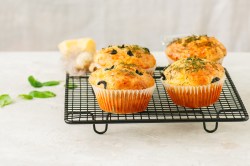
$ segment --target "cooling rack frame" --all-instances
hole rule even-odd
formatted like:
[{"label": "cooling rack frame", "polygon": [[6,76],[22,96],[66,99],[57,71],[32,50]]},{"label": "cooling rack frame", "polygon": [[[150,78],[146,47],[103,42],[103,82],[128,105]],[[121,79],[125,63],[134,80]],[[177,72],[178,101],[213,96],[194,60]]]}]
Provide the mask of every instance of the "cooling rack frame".
[{"label": "cooling rack frame", "polygon": [[[247,121],[249,117],[245,107],[235,86],[227,70],[225,68],[226,74],[226,79],[219,99],[215,104],[205,107],[195,109],[187,108],[175,105],[166,92],[160,80],[160,71],[162,71],[163,67],[157,67],[154,76],[156,83],[156,88],[147,108],[144,112],[131,114],[114,114],[105,112],[100,109],[91,86],[88,82],[89,75],[81,76],[71,76],[66,73],[65,98],[65,102],[64,119],[67,124],[93,124],[93,129],[96,133],[101,134],[105,133],[108,128],[108,124],[123,123],[175,123],[202,122],[204,130],[209,133],[215,132],[218,128],[218,122],[234,122]],[[96,128],[96,124],[105,124],[105,127],[103,131],[98,131]],[[215,125],[213,129],[208,129],[206,125],[207,122],[215,122]]]}]

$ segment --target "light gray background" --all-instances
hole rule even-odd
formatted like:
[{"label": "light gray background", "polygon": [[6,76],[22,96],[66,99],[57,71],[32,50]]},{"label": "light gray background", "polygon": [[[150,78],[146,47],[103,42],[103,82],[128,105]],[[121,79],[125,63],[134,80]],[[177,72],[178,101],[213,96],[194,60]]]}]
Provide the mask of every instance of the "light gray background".
[{"label": "light gray background", "polygon": [[134,43],[143,45],[148,47],[152,50],[159,51],[163,50],[161,43],[165,35],[184,34],[205,34],[214,35],[225,44],[229,51],[250,51],[250,34],[249,30],[250,24],[250,0],[0,0],[0,51],[50,51],[57,50],[57,44],[64,39],[84,37],[90,36],[96,40],[98,49],[110,44]]}]

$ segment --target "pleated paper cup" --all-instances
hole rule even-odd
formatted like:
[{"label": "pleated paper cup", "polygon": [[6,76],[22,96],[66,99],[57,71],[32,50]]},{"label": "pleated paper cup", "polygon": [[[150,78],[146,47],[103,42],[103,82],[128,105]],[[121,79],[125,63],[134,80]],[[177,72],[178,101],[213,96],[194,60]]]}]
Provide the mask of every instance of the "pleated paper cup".
[{"label": "pleated paper cup", "polygon": [[224,83],[225,77],[219,81],[208,85],[196,86],[180,86],[172,85],[168,84],[163,81],[162,81],[165,88],[165,89],[174,103],[181,106],[185,107],[196,108],[208,106],[214,103],[219,99],[222,88]]},{"label": "pleated paper cup", "polygon": [[155,66],[151,68],[145,69],[146,72],[152,75],[153,75],[156,68],[156,64]]},{"label": "pleated paper cup", "polygon": [[151,87],[146,89],[140,90],[112,90],[104,89],[94,86],[92,86],[93,89],[100,107],[102,110],[107,112],[119,114],[127,114],[132,113],[141,112],[145,111],[152,96],[155,88],[155,85]]}]

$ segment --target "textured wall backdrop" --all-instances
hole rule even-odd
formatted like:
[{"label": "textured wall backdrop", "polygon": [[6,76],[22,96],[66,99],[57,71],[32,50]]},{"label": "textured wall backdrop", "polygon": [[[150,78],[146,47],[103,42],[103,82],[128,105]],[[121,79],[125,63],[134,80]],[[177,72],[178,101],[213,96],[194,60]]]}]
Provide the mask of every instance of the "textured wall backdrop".
[{"label": "textured wall backdrop", "polygon": [[214,35],[225,44],[229,51],[250,51],[250,1],[248,0],[0,0],[0,51],[46,51],[57,50],[57,44],[64,39],[89,36],[95,39],[99,48],[103,47],[109,44],[134,43],[140,44],[148,47],[152,50],[163,50],[161,43],[165,35],[181,34],[185,34],[189,33],[194,34],[205,34]]}]

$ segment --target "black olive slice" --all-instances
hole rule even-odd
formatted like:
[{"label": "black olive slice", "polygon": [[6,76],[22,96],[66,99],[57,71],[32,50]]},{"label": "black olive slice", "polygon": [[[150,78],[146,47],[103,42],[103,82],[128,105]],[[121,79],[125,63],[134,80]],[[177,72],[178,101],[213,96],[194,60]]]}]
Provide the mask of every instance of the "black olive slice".
[{"label": "black olive slice", "polygon": [[212,79],[211,83],[214,83],[220,80],[220,78],[218,77],[216,77]]},{"label": "black olive slice", "polygon": [[117,54],[117,51],[114,49],[113,49],[110,54]]},{"label": "black olive slice", "polygon": [[133,54],[131,50],[130,50],[126,53],[130,56],[133,56]]},{"label": "black olive slice", "polygon": [[137,70],[136,69],[136,73],[139,75],[143,75],[143,73]]},{"label": "black olive slice", "polygon": [[105,68],[105,71],[114,69],[114,64],[113,66],[109,68]]},{"label": "black olive slice", "polygon": [[107,87],[107,82],[105,81],[100,81],[96,84],[98,85],[103,84],[104,85],[104,89],[108,88]]}]

